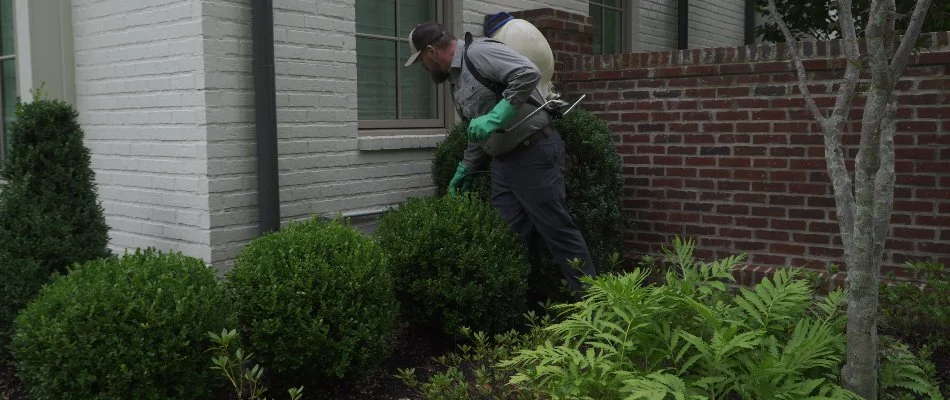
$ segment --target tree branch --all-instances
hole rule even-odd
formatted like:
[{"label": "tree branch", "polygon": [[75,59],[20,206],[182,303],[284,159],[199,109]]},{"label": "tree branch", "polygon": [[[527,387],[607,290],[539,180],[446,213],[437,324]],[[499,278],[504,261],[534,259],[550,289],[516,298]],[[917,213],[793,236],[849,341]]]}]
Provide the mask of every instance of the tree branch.
[{"label": "tree branch", "polygon": [[[879,132],[890,101],[893,78],[887,58],[887,50],[885,42],[887,16],[889,11],[887,2],[893,4],[893,0],[873,0],[870,13],[866,36],[871,72],[871,86],[862,121],[862,129],[858,154],[855,161],[855,190],[858,207],[870,208],[874,197],[873,191],[874,183],[880,164],[880,139]],[[865,223],[871,224],[872,213],[866,213],[867,221],[857,220],[858,225]]]},{"label": "tree branch", "polygon": [[855,90],[860,77],[860,56],[859,43],[856,33],[852,9],[852,0],[840,0],[838,14],[843,40],[842,44],[847,62],[844,80],[839,89],[832,117],[832,130],[839,133],[847,122],[853,103]]},{"label": "tree branch", "polygon": [[913,13],[903,37],[901,43],[892,60],[891,65],[891,69],[896,76],[901,76],[905,69],[911,52],[914,47],[919,36],[932,0],[918,0],[915,6]]},{"label": "tree branch", "polygon": [[838,17],[841,32],[843,37],[845,54],[848,59],[857,59],[859,56],[859,48],[854,21],[852,7],[852,0],[839,0]]},{"label": "tree branch", "polygon": [[788,51],[789,54],[797,71],[798,79],[798,85],[805,99],[808,108],[821,125],[827,124],[827,119],[821,112],[808,88],[807,81],[807,75],[801,58],[798,53],[798,42],[791,33],[788,27],[782,19],[775,4],[775,0],[768,0],[768,8],[771,15],[782,32],[785,37]]},{"label": "tree branch", "polygon": [[840,28],[843,36],[843,47],[847,63],[843,81],[839,87],[834,108],[830,118],[822,128],[825,136],[827,170],[833,185],[836,201],[839,225],[841,229],[843,242],[847,248],[851,246],[854,229],[855,209],[855,203],[852,180],[847,170],[842,147],[842,133],[845,126],[848,122],[861,72],[859,43],[856,32],[852,9],[852,0],[840,0],[838,12]]},{"label": "tree branch", "polygon": [[[872,87],[882,90],[888,90],[893,88],[894,81],[887,58],[887,50],[885,42],[887,15],[888,14],[887,3],[893,4],[893,1],[883,0],[872,0],[865,40],[867,41],[867,45],[872,76],[871,77],[871,83]],[[872,113],[865,113],[865,121],[869,118],[881,119],[882,114],[874,115],[869,115]]]}]

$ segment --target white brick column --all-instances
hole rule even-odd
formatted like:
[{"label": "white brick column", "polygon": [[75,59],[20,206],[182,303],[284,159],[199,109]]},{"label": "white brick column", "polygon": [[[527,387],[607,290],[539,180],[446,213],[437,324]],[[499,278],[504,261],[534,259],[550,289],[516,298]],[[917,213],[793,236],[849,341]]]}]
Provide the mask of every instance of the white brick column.
[{"label": "white brick column", "polygon": [[155,247],[165,250],[176,250],[210,260],[207,142],[201,2],[188,0],[73,0],[72,9],[76,86],[76,104],[85,133],[110,231],[110,246],[117,250],[139,247]]}]

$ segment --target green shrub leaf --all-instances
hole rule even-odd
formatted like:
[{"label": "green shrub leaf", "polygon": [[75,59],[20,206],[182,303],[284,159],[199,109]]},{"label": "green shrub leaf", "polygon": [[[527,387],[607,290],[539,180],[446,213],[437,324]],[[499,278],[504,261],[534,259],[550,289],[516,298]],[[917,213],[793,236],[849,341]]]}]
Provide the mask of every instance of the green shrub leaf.
[{"label": "green shrub leaf", "polygon": [[234,323],[233,313],[213,270],[201,260],[176,253],[164,254],[148,248],[117,258],[100,259],[78,266],[67,274],[55,276],[17,318],[11,349],[17,363],[18,373],[34,399],[134,398],[139,399],[207,399],[219,381],[208,366],[208,355],[203,351],[210,342],[207,332],[219,330]]},{"label": "green shrub leaf", "polygon": [[291,223],[279,231],[262,236],[250,242],[238,256],[234,269],[228,273],[227,287],[236,300],[238,318],[247,350],[255,355],[255,360],[269,370],[268,375],[290,382],[318,382],[322,380],[355,379],[362,377],[388,356],[389,340],[398,307],[393,294],[393,281],[381,249],[371,238],[339,220],[324,221],[314,218],[303,222]]},{"label": "green shrub leaf", "polygon": [[381,218],[376,234],[380,244],[388,258],[395,282],[396,295],[401,305],[401,311],[411,323],[431,328],[448,336],[457,335],[463,327],[494,333],[501,332],[513,326],[521,314],[529,268],[525,260],[523,245],[499,214],[490,204],[474,197],[461,196],[457,197],[412,198]]}]

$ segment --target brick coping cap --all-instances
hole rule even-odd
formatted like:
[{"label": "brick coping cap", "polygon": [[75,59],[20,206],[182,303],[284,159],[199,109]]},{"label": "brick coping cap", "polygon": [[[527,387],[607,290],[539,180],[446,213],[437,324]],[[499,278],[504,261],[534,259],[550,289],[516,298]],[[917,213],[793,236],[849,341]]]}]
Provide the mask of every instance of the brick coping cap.
[{"label": "brick coping cap", "polygon": [[[788,56],[786,43],[764,43],[755,45],[744,45],[732,47],[702,48],[683,50],[673,50],[606,55],[586,55],[574,58],[575,71],[614,70],[624,68],[637,68],[675,66],[728,64],[759,62],[787,62],[792,59]],[[910,65],[933,64],[946,64],[945,57],[927,57],[934,53],[950,53],[950,31],[922,33],[920,51],[910,57]],[[799,53],[804,55],[803,59],[834,59],[843,57],[842,40],[810,41],[797,43]],[[859,49],[862,55],[867,53],[866,44],[862,43]]]}]

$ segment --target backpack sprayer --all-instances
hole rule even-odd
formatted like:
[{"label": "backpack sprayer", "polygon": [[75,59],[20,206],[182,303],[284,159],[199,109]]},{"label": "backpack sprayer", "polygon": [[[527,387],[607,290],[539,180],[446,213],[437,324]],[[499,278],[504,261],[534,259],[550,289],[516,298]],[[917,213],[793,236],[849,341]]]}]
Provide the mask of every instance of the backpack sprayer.
[{"label": "backpack sprayer", "polygon": [[515,18],[507,12],[500,12],[486,18],[484,26],[484,36],[503,43],[531,61],[541,71],[541,78],[535,89],[545,102],[537,106],[537,108],[520,121],[506,129],[510,131],[514,129],[542,110],[548,111],[553,117],[557,118],[568,113],[575,108],[587,95],[583,95],[575,101],[570,103],[561,99],[559,94],[554,91],[552,79],[554,68],[554,60],[553,53],[549,44],[541,32],[532,24],[525,20]]}]

